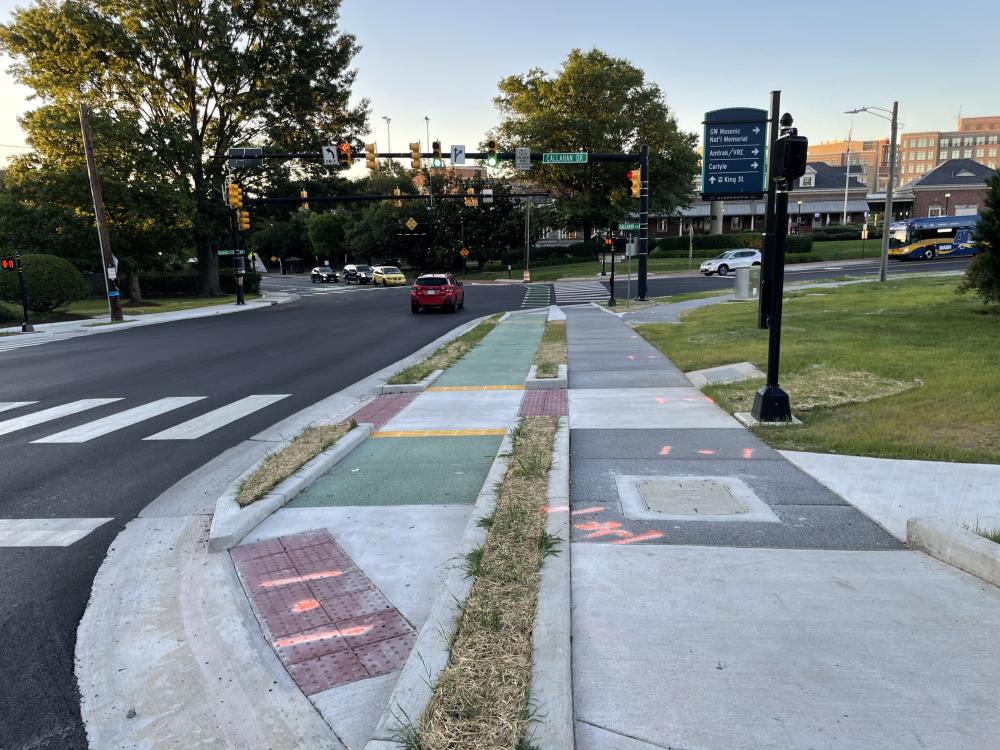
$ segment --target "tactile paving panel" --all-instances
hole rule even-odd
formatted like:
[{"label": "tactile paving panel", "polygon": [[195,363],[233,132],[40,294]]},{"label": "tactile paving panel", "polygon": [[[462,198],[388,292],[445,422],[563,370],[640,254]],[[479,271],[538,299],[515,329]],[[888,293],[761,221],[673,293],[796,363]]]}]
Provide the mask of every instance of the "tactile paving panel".
[{"label": "tactile paving panel", "polygon": [[377,431],[415,399],[419,393],[409,393],[387,394],[379,397],[356,412],[352,417],[357,423],[372,423]]},{"label": "tactile paving panel", "polygon": [[274,648],[290,674],[305,694],[310,695],[337,685],[389,673],[400,669],[411,651],[416,635],[414,628],[388,601],[326,529],[305,532],[232,549],[232,558],[255,611],[262,622]]},{"label": "tactile paving panel", "polygon": [[564,416],[568,414],[566,389],[553,389],[551,390],[532,390],[526,391],[520,407],[519,416]]}]

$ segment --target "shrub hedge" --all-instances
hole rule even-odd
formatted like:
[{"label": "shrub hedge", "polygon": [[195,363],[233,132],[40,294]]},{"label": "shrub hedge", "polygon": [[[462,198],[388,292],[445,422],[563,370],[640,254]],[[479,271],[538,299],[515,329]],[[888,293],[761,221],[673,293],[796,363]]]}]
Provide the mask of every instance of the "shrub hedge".
[{"label": "shrub hedge", "polygon": [[[159,275],[140,275],[140,287],[144,297],[153,297],[197,296],[200,292],[200,276],[196,273],[182,272]],[[222,291],[227,294],[236,294],[236,277],[232,271],[220,271],[219,280]],[[260,284],[260,274],[249,270],[244,277],[244,292],[248,294],[254,294],[259,292]],[[127,290],[127,284],[123,288]]]},{"label": "shrub hedge", "polygon": [[[57,256],[45,254],[26,254],[21,259],[30,310],[41,313],[50,312],[71,302],[87,298],[88,286],[83,275],[68,261]],[[0,276],[0,299],[20,303],[21,298],[18,274],[13,272],[3,272]]]},{"label": "shrub hedge", "polygon": [[[711,258],[728,249],[747,247],[757,249],[762,249],[762,235],[745,233],[729,235],[697,235],[693,237],[693,258]],[[660,240],[651,256],[665,258],[687,258],[689,252],[688,237],[675,237]],[[786,238],[786,253],[809,253],[813,247],[813,239],[807,235],[791,235]]]}]

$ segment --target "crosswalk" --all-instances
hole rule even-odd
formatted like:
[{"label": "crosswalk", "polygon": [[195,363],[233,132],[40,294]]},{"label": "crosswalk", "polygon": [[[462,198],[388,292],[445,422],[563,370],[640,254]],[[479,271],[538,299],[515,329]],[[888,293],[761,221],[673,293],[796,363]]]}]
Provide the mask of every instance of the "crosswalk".
[{"label": "crosswalk", "polygon": [[[31,444],[78,444],[85,443],[162,416],[178,409],[209,401],[207,396],[175,396],[160,398],[106,414],[83,424],[61,429],[56,425],[53,433],[31,440]],[[165,441],[196,440],[285,399],[292,394],[254,394],[210,409],[196,416],[142,438],[147,441]],[[0,420],[0,437],[56,422],[65,418],[114,405],[122,407],[125,398],[89,398],[42,408]],[[36,401],[18,401],[14,402],[0,402],[0,412],[6,412],[5,416],[17,410],[25,410],[40,403]]]},{"label": "crosswalk", "polygon": [[531,284],[525,287],[525,292],[521,307],[526,308],[544,307],[550,305],[550,286],[547,284]]},{"label": "crosswalk", "polygon": [[554,284],[555,303],[561,305],[585,304],[591,302],[607,301],[609,294],[608,288],[598,281],[586,281],[584,282],[558,282]]},{"label": "crosswalk", "polygon": [[58,333],[42,332],[31,334],[22,334],[0,337],[0,352],[8,351],[33,346],[90,335],[97,332],[96,328],[94,331],[74,331]]},{"label": "crosswalk", "polygon": [[[266,285],[266,291],[294,294],[301,297],[325,296],[376,290],[375,289],[383,290],[387,287],[368,285],[349,285],[341,283],[331,284],[294,285],[290,284],[280,285]],[[390,289],[400,287],[388,287]]]}]

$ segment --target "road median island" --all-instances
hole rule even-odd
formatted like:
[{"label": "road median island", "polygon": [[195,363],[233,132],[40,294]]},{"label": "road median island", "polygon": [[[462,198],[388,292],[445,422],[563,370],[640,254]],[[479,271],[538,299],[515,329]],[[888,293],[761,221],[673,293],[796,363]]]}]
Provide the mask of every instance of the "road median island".
[{"label": "road median island", "polygon": [[546,509],[554,443],[560,421],[552,417],[524,417],[511,432],[511,447],[507,471],[499,486],[494,511],[479,522],[488,532],[484,543],[465,554],[465,574],[473,580],[470,593],[462,605],[447,664],[436,683],[426,710],[415,724],[401,728],[399,739],[409,747],[494,747],[517,748],[529,746],[525,736],[532,709],[527,702],[532,681],[532,639],[541,568],[547,556],[567,553],[546,529]]},{"label": "road median island", "polygon": [[436,370],[445,370],[470,351],[498,325],[501,315],[495,315],[482,321],[474,327],[456,338],[443,345],[425,359],[407,367],[395,374],[386,381],[386,385],[416,384],[430,376]]},{"label": "road median island", "polygon": [[568,357],[565,320],[550,320],[546,322],[543,334],[537,351],[534,358],[535,370],[535,378],[553,378],[557,377],[560,365],[566,365]]},{"label": "road median island", "polygon": [[[975,300],[955,295],[958,279],[939,277],[928,279],[898,279],[889,284],[861,284],[786,292],[780,382],[791,397],[793,413],[803,421],[802,427],[779,431],[760,425],[753,430],[778,449],[904,459],[972,463],[1000,463],[1000,428],[994,415],[1000,412],[1000,387],[992,376],[995,366],[996,317]],[[681,325],[654,323],[635,327],[639,333],[687,372],[749,360],[762,371],[767,366],[767,332],[755,328],[757,302],[707,306],[684,313]],[[731,413],[746,411],[761,380],[706,386],[705,392]]]}]

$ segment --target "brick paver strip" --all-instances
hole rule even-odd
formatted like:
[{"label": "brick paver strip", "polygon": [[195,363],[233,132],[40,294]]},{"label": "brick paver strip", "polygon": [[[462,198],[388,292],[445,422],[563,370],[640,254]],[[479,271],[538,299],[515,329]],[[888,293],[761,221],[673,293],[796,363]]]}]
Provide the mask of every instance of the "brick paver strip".
[{"label": "brick paver strip", "polygon": [[400,393],[382,395],[356,412],[352,417],[357,423],[374,423],[375,429],[379,429],[416,398],[419,393]]},{"label": "brick paver strip", "polygon": [[417,636],[412,626],[388,601],[339,545],[328,530],[320,529],[234,548],[232,558],[254,609],[279,657],[301,690],[308,695],[339,685],[400,670]]},{"label": "brick paver strip", "polygon": [[532,390],[526,391],[519,412],[519,416],[563,416],[568,415],[567,394],[565,389],[553,389],[551,390]]}]

